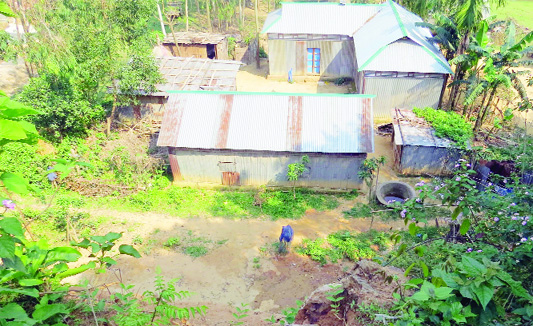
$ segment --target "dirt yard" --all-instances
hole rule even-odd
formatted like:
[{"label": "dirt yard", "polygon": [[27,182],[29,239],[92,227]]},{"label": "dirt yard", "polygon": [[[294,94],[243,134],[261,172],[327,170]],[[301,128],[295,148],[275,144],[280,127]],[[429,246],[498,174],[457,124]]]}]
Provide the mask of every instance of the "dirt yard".
[{"label": "dirt yard", "polygon": [[[353,263],[321,266],[316,262],[292,252],[285,256],[275,254],[270,248],[277,241],[282,225],[290,224],[295,230],[294,246],[306,238],[324,237],[330,233],[340,230],[368,231],[370,221],[363,219],[344,219],[342,212],[352,207],[355,200],[343,202],[336,210],[324,212],[309,211],[300,220],[234,220],[218,218],[180,218],[152,213],[125,213],[94,209],[89,212],[95,216],[113,216],[113,223],[104,228],[124,233],[124,241],[130,243],[139,238],[143,239],[143,245],[137,245],[144,257],[137,259],[128,257],[120,259],[115,272],[111,271],[103,275],[87,275],[91,285],[112,284],[116,289],[120,276],[125,284],[135,284],[136,291],[141,294],[148,289],[152,290],[156,267],[160,267],[166,279],[181,278],[178,289],[196,292],[194,296],[182,303],[189,305],[203,304],[209,307],[206,317],[190,320],[190,325],[228,325],[233,318],[234,307],[244,303],[250,304],[250,316],[244,319],[245,325],[271,325],[265,319],[273,315],[278,316],[282,309],[296,306],[296,300],[302,300],[322,285],[335,282],[353,267]],[[193,258],[183,253],[178,249],[167,248],[162,245],[170,237],[178,237],[184,241],[190,236],[206,238],[218,245],[212,246],[205,256]],[[403,220],[385,224],[375,220],[374,228],[380,230],[398,229],[403,227]]]},{"label": "dirt yard", "polygon": [[313,81],[289,83],[288,81],[271,80],[267,79],[268,73],[268,63],[267,59],[261,59],[261,65],[260,70],[256,68],[255,64],[246,65],[241,68],[237,75],[237,90],[240,92],[268,92],[291,93],[350,93],[349,85],[336,86],[333,82],[329,82]]}]

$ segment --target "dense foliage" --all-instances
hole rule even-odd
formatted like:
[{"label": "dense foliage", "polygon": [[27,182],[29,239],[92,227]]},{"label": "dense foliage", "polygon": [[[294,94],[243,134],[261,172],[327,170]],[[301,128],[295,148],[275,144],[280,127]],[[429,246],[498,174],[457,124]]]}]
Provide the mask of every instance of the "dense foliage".
[{"label": "dense foliage", "polygon": [[[494,321],[509,325],[529,323],[533,316],[532,275],[533,271],[528,263],[533,257],[533,232],[530,214],[533,209],[533,198],[530,194],[531,188],[519,183],[519,178],[502,179],[499,185],[489,184],[484,190],[468,177],[474,173],[469,164],[464,161],[457,163],[458,170],[452,178],[429,184],[422,182],[418,185],[420,193],[419,198],[408,200],[399,214],[404,218],[411,236],[419,235],[421,240],[403,240],[395,256],[388,262],[393,264],[398,262],[400,266],[407,267],[401,256],[408,250],[413,250],[422,258],[406,257],[413,262],[406,269],[406,274],[416,270],[420,277],[411,280],[405,285],[417,291],[410,297],[399,297],[399,308],[404,312],[398,325],[449,325],[461,323],[472,325],[483,325]],[[419,213],[419,207],[423,207],[426,200],[439,200],[445,205],[453,207],[452,222],[446,232],[429,232],[418,223],[428,223],[428,216]],[[496,192],[496,187],[511,189],[502,196],[502,191]],[[402,237],[399,233],[391,237],[398,242]]]},{"label": "dense foliage", "polygon": [[467,122],[458,114],[454,112],[448,112],[427,107],[425,108],[414,108],[413,111],[418,117],[423,117],[435,130],[436,136],[444,138],[448,138],[454,141],[459,145],[464,147],[473,138],[472,126]]},{"label": "dense foliage", "polygon": [[117,105],[128,105],[137,103],[135,96],[142,92],[150,93],[154,91],[155,84],[160,81],[160,74],[151,53],[152,45],[155,40],[154,35],[150,32],[148,22],[155,13],[155,1],[130,1],[64,0],[36,2],[29,6],[17,9],[27,18],[22,23],[26,31],[31,24],[38,32],[33,34],[26,34],[23,43],[13,45],[18,54],[25,60],[28,73],[34,77],[17,98],[21,102],[40,108],[43,114],[34,122],[43,128],[41,132],[54,138],[63,137],[67,135],[84,135],[93,123],[102,120],[105,116],[104,106],[111,114],[110,124]]}]

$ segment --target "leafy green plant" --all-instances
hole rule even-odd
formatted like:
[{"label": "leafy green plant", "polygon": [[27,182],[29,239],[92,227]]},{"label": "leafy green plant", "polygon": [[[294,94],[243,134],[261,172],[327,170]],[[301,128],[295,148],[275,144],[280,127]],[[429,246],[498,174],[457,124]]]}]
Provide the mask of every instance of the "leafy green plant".
[{"label": "leafy green plant", "polygon": [[303,302],[299,300],[296,300],[297,308],[289,307],[282,310],[283,317],[278,319],[277,319],[273,316],[272,315],[269,319],[265,319],[265,321],[271,322],[273,324],[279,323],[279,325],[291,325],[294,323],[299,310],[303,305]]},{"label": "leafy green plant", "polygon": [[333,284],[335,285],[330,285],[331,290],[327,292],[326,293],[326,299],[330,300],[331,302],[330,306],[331,310],[334,314],[339,320],[343,320],[344,319],[340,314],[340,309],[341,305],[340,303],[344,298],[344,297],[340,295],[344,292],[344,289],[341,284]]},{"label": "leafy green plant", "polygon": [[[207,306],[203,306],[180,307],[176,306],[177,301],[190,297],[192,293],[188,291],[178,290],[175,285],[179,279],[175,279],[165,282],[164,278],[160,275],[161,271],[159,267],[156,269],[155,284],[155,291],[144,291],[141,300],[134,296],[132,285],[127,286],[121,283],[122,293],[116,293],[111,296],[110,301],[115,303],[110,308],[117,312],[113,319],[119,325],[169,325],[173,319],[184,320],[193,318],[197,315],[204,315],[207,310]],[[153,307],[148,313],[141,306],[142,303],[146,303]]]},{"label": "leafy green plant", "polygon": [[251,310],[248,308],[249,304],[247,304],[241,303],[241,307],[237,306],[235,308],[236,312],[232,313],[233,316],[235,320],[230,323],[230,325],[242,325],[245,323],[244,322],[240,320],[243,319],[247,317],[248,315],[247,313]]},{"label": "leafy green plant", "polygon": [[84,239],[78,243],[72,243],[72,245],[78,247],[90,250],[89,257],[94,257],[99,265],[97,272],[101,273],[111,266],[117,264],[117,262],[114,258],[120,254],[125,254],[137,258],[141,257],[138,251],[130,245],[121,244],[118,249],[119,254],[109,255],[110,250],[115,246],[115,242],[122,237],[122,233],[109,232],[104,236],[93,236]]},{"label": "leafy green plant", "polygon": [[533,301],[533,297],[516,281],[496,263],[484,258],[480,261],[468,256],[464,256],[461,261],[456,264],[454,270],[450,272],[438,269],[433,270],[431,282],[421,279],[412,279],[406,284],[407,288],[414,288],[419,290],[404,300],[400,299],[400,308],[407,312],[399,325],[412,325],[413,317],[416,311],[415,324],[448,325],[452,323],[465,323],[471,325],[480,325],[496,318],[504,318],[505,314],[503,310],[498,308],[512,294],[516,299],[530,305]]},{"label": "leafy green plant", "polygon": [[427,106],[426,108],[414,108],[413,111],[417,116],[425,119],[434,129],[437,137],[448,138],[456,142],[460,147],[466,147],[467,143],[472,139],[473,135],[472,127],[469,123],[465,121],[463,117],[456,113],[450,111],[436,110]]},{"label": "leafy green plant", "polygon": [[295,187],[296,183],[302,175],[306,172],[308,168],[308,164],[310,163],[309,157],[306,155],[304,155],[301,160],[300,162],[292,163],[288,165],[288,169],[287,174],[288,180],[292,182],[293,184],[293,193],[294,199],[296,198]]},{"label": "leafy green plant", "polygon": [[180,245],[181,241],[182,240],[178,237],[171,237],[167,239],[167,240],[164,244],[165,247],[169,247],[170,248],[175,247]]},{"label": "leafy green plant", "polygon": [[[375,178],[376,182],[376,188],[379,180],[380,167],[386,163],[386,156],[382,156],[378,158],[365,159],[362,164],[358,172],[358,177],[364,181],[367,186],[369,192],[368,195],[368,200],[369,204],[374,201],[373,196],[374,183],[373,182]],[[372,227],[373,221],[373,214],[372,219],[370,228]]]}]

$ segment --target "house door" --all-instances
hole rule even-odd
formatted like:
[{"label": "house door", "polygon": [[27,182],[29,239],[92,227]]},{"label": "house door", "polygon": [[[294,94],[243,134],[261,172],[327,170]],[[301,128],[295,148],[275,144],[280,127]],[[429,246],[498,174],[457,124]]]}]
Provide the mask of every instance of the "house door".
[{"label": "house door", "polygon": [[307,73],[310,74],[320,74],[320,48],[308,48],[307,51]]},{"label": "house door", "polygon": [[210,59],[216,59],[216,49],[214,44],[207,44],[206,47],[207,57]]}]

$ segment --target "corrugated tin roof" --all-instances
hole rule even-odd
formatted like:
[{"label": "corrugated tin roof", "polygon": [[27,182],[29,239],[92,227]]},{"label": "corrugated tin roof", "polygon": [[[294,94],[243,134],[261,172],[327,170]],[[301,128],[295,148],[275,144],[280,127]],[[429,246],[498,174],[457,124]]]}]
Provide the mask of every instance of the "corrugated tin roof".
[{"label": "corrugated tin roof", "polygon": [[379,52],[376,57],[367,64],[363,69],[367,71],[389,71],[410,72],[433,73],[438,73],[447,74],[450,72],[441,64],[427,51],[417,43],[409,39],[401,39],[386,46],[384,50]]},{"label": "corrugated tin roof", "polygon": [[[175,32],[174,34],[178,44],[218,44],[228,36],[220,34],[215,34],[199,32]],[[163,43],[167,43],[174,44],[175,42],[174,38],[171,33],[164,38]]]},{"label": "corrugated tin roof", "polygon": [[437,137],[433,128],[426,122],[424,118],[420,118],[415,115],[412,110],[404,109],[393,109],[392,112],[394,129],[400,131],[397,139],[395,138],[398,144],[406,145],[411,146],[447,147],[455,147],[455,143],[449,139]]},{"label": "corrugated tin roof", "polygon": [[189,91],[191,92],[171,92],[166,107],[157,146],[209,149],[222,149],[316,153],[366,153],[374,151],[373,130],[372,95],[316,94],[254,93]]},{"label": "corrugated tin roof", "polygon": [[155,94],[157,96],[167,95],[165,91],[190,90],[216,90],[221,91],[225,90],[230,91],[236,90],[236,75],[242,63],[238,61],[207,59],[208,58],[159,57],[155,59],[158,61],[161,73],[167,82],[156,87],[161,91]]},{"label": "corrugated tin roof", "polygon": [[[386,61],[399,59],[395,56],[404,53],[397,53],[402,50],[410,51],[418,56],[409,58],[411,60],[398,61],[394,71],[432,72],[437,73],[441,73],[444,68],[445,73],[453,73],[449,65],[438,48],[427,40],[432,36],[430,30],[424,27],[415,25],[424,20],[412,13],[390,0],[389,0],[380,11],[353,35],[359,71],[368,70],[366,67],[379,57],[381,57],[383,52],[387,51],[392,57],[382,57],[381,62]],[[418,60],[427,60],[427,55],[433,58],[432,71],[412,70],[405,70],[409,67],[402,67],[401,64],[406,64],[411,67],[411,62],[418,62]],[[397,41],[405,38],[409,39],[418,45],[421,49],[416,51],[407,49],[407,47],[394,45],[392,49],[386,49]],[[371,69],[374,70],[385,70],[383,69]]]},{"label": "corrugated tin roof", "polygon": [[291,2],[287,3],[282,3],[282,8],[275,11],[269,14],[263,28],[262,33],[314,34],[333,35],[347,35],[352,36],[359,28],[382,8],[382,4],[348,4],[342,5],[338,3],[324,2]]}]

